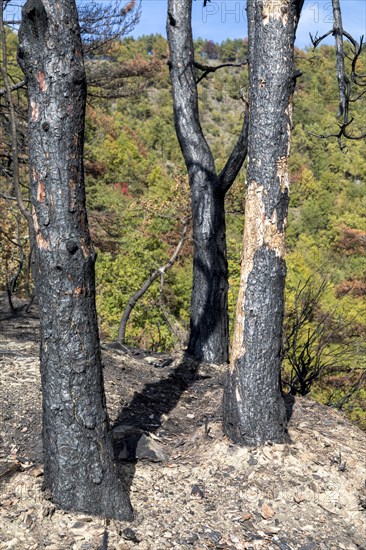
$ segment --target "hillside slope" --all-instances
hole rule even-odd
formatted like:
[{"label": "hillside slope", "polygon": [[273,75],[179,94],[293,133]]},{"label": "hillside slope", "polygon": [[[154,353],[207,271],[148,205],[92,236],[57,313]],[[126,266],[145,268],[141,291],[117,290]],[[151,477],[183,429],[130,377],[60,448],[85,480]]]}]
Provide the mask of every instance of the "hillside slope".
[{"label": "hillside slope", "polygon": [[[0,550],[35,550],[45,548],[52,550],[127,550],[135,547],[142,550],[158,550],[178,548],[242,550],[247,549],[318,550],[353,550],[365,548],[364,515],[366,506],[365,463],[366,435],[337,412],[304,398],[288,401],[290,442],[285,445],[268,445],[260,449],[235,447],[223,434],[221,428],[221,399],[224,371],[210,365],[199,365],[179,354],[171,356],[134,350],[127,353],[104,345],[103,353],[106,393],[120,467],[128,484],[136,520],[130,524],[64,512],[53,505],[42,490],[41,428],[41,399],[38,354],[38,317],[34,307],[28,315],[21,309],[15,317],[7,315],[2,294],[0,313],[0,401],[1,405],[0,460]],[[142,435],[148,447],[136,451],[136,444]]]}]

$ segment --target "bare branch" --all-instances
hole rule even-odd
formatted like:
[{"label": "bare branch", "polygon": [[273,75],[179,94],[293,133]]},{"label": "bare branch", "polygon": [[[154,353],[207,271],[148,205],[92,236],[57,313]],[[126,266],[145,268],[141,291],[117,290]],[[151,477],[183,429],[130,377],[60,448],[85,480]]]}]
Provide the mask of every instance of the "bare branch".
[{"label": "bare branch", "polygon": [[244,162],[247,155],[248,144],[249,113],[247,103],[244,115],[244,119],[242,129],[239,138],[225,166],[218,177],[218,188],[222,190],[224,194],[230,189],[238,173]]},{"label": "bare branch", "polygon": [[[23,80],[9,87],[11,92],[15,91],[24,87],[25,87],[26,83],[26,80]],[[6,95],[7,93],[7,89],[5,88],[1,89],[0,90],[0,96]]]},{"label": "bare branch", "polygon": [[160,277],[169,269],[170,269],[177,259],[184,243],[185,242],[189,224],[191,217],[187,217],[182,220],[183,226],[181,237],[172,255],[167,263],[159,268],[145,281],[141,287],[129,300],[121,319],[117,340],[122,346],[125,342],[125,336],[128,320],[133,309],[138,301],[145,293],[154,281]]},{"label": "bare branch", "polygon": [[0,31],[1,39],[2,61],[0,70],[3,79],[6,92],[6,98],[8,103],[11,141],[11,145],[13,169],[13,176],[12,178],[15,195],[17,199],[18,206],[22,214],[27,219],[30,228],[32,224],[30,212],[26,208],[20,188],[19,177],[19,160],[17,140],[17,131],[14,107],[12,97],[12,92],[9,80],[7,66],[7,51],[5,30],[3,22],[3,0],[0,0]]},{"label": "bare branch", "polygon": [[[8,196],[3,194],[4,193],[0,193],[0,198],[7,200],[16,201],[18,200],[17,197]],[[22,199],[25,201],[23,202],[27,202],[30,203],[31,201],[27,199]]]},{"label": "bare branch", "polygon": [[333,30],[331,30],[319,37],[317,36],[317,32],[314,37],[313,37],[311,33],[309,33],[310,39],[313,45],[313,48],[316,49],[316,48],[319,44],[322,41],[327,37],[333,33]]},{"label": "bare branch", "polygon": [[336,67],[338,84],[339,94],[339,104],[338,117],[343,117],[343,123],[348,124],[348,106],[349,102],[348,100],[350,93],[350,83],[345,71],[343,37],[343,25],[339,0],[332,0],[333,10],[333,35],[335,36],[336,52]]},{"label": "bare branch", "polygon": [[[315,49],[321,41],[331,34],[335,37],[336,61],[336,71],[338,84],[339,98],[339,107],[337,116],[342,119],[339,132],[323,135],[319,135],[309,132],[312,135],[324,139],[335,137],[338,141],[339,146],[342,151],[346,148],[342,141],[342,138],[354,140],[360,140],[366,138],[366,133],[356,136],[346,130],[353,120],[349,120],[349,106],[350,102],[355,102],[363,96],[363,92],[351,99],[351,82],[358,86],[366,86],[365,75],[358,75],[356,69],[357,62],[360,56],[364,52],[365,48],[362,35],[359,43],[347,32],[343,28],[342,18],[340,4],[340,0],[332,0],[333,14],[333,29],[320,37],[316,34],[314,38],[310,33],[310,38]],[[353,48],[352,57],[345,53],[344,48],[343,37],[347,38]],[[351,69],[350,76],[346,75],[345,60],[346,56],[351,62]]]},{"label": "bare branch", "polygon": [[238,64],[232,63],[226,63],[214,66],[206,65],[204,65],[196,61],[194,61],[194,66],[198,69],[204,72],[203,73],[196,81],[196,84],[200,83],[204,78],[206,78],[209,73],[213,73],[222,68],[229,67],[235,67],[239,68],[242,67],[247,64],[247,61]]},{"label": "bare branch", "polygon": [[353,98],[350,98],[349,101],[352,102],[357,102],[366,92],[366,90],[363,90],[359,95]]},{"label": "bare branch", "polygon": [[311,278],[309,278],[302,287],[299,286],[296,292],[294,307],[286,314],[283,353],[291,368],[287,383],[292,394],[300,393],[305,396],[311,389],[312,385],[324,375],[344,371],[343,363],[357,354],[356,343],[356,338],[350,331],[354,321],[342,317],[335,306],[331,311],[322,312],[320,302],[329,287],[329,282],[324,279],[318,287],[313,288]]},{"label": "bare branch", "polygon": [[86,55],[96,55],[105,52],[106,46],[128,34],[134,28],[138,21],[140,16],[140,4],[134,0],[113,0],[103,3],[98,2],[78,3],[78,9],[80,24],[80,29],[84,47],[84,51]]},{"label": "bare branch", "polygon": [[339,145],[340,149],[342,150],[346,149],[346,145],[342,144],[342,136],[349,140],[361,140],[366,138],[366,133],[355,136],[350,133],[346,132],[347,127],[352,123],[354,119],[352,118],[345,124],[342,123],[338,125],[340,126],[339,132],[335,133],[323,134],[317,134],[308,130],[309,134],[314,136],[320,139],[328,139],[333,137],[337,138]]}]

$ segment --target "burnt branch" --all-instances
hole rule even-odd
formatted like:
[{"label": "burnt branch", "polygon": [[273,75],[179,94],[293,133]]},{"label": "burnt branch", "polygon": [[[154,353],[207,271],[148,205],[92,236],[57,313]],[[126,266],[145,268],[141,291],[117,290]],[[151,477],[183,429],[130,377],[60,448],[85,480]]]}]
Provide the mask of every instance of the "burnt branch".
[{"label": "burnt branch", "polygon": [[327,404],[329,406],[331,406],[340,410],[344,409],[345,405],[349,403],[352,398],[363,386],[366,379],[366,370],[363,370],[354,384],[352,384],[348,391],[338,401],[334,402],[333,400],[335,392],[329,397]]},{"label": "burnt branch", "polygon": [[317,134],[308,130],[309,134],[321,139],[337,138],[340,149],[342,150],[346,149],[346,145],[344,145],[342,141],[342,137],[343,137],[349,140],[361,140],[366,138],[366,133],[361,134],[356,136],[352,135],[352,133],[347,132],[347,127],[351,125],[354,119],[352,117],[347,124],[341,123],[339,125],[339,132],[337,132],[326,134]]},{"label": "burnt branch", "polygon": [[249,111],[246,103],[246,109],[244,115],[244,119],[242,129],[239,138],[225,166],[218,177],[218,188],[221,189],[224,194],[229,190],[233,183],[247,156],[248,144]]},{"label": "burnt branch", "polygon": [[325,279],[317,286],[313,287],[313,281],[310,277],[303,285],[298,287],[293,308],[286,314],[283,353],[290,367],[290,371],[285,381],[293,395],[299,394],[304,395],[309,393],[316,382],[326,375],[344,372],[344,365],[349,359],[357,354],[357,338],[352,333],[353,320],[346,319],[338,312],[336,307],[329,311],[323,311],[321,307],[321,300],[330,287],[330,282]]},{"label": "burnt branch", "polygon": [[[333,29],[318,38],[317,34],[313,37],[310,33],[310,38],[313,45],[314,49],[327,37],[331,35],[335,36],[336,64],[336,72],[338,84],[339,102],[337,117],[341,119],[339,132],[335,132],[325,135],[319,135],[309,132],[319,138],[326,139],[335,137],[338,141],[339,146],[342,151],[346,148],[341,139],[360,140],[365,138],[366,134],[355,135],[347,129],[354,119],[349,117],[349,105],[359,100],[365,94],[363,92],[351,98],[351,84],[358,86],[366,86],[365,75],[361,75],[357,74],[357,63],[360,57],[365,50],[365,46],[362,35],[359,42],[349,33],[343,29],[342,15],[341,13],[340,0],[332,0],[333,14]],[[344,48],[344,36],[350,44],[352,55],[348,55]],[[351,63],[351,70],[348,76],[345,61],[346,57]]]},{"label": "burnt branch", "polygon": [[146,292],[154,281],[167,272],[173,265],[177,259],[185,241],[191,217],[187,217],[182,220],[183,228],[180,239],[172,255],[167,263],[160,267],[155,271],[152,274],[143,284],[139,290],[130,298],[122,316],[117,339],[117,342],[123,345],[125,342],[125,335],[128,321],[132,311],[138,301]]},{"label": "burnt branch", "polygon": [[336,50],[336,68],[340,101],[339,102],[338,117],[343,117],[344,124],[348,124],[348,109],[350,93],[350,84],[348,76],[346,75],[345,64],[345,59],[343,39],[343,25],[340,4],[339,0],[333,0],[333,16],[334,20],[333,29],[333,34],[335,38]]},{"label": "burnt branch", "polygon": [[220,69],[227,67],[235,67],[240,68],[247,64],[247,61],[238,64],[232,63],[226,63],[214,66],[206,65],[204,65],[196,61],[194,61],[194,65],[196,69],[198,69],[204,73],[196,80],[196,84],[200,83],[202,80],[208,76],[208,74],[213,73]]},{"label": "burnt branch", "polygon": [[[9,196],[2,193],[0,193],[0,198],[5,199],[3,200],[17,201],[17,197]],[[30,203],[31,201],[27,199],[23,199],[24,201],[25,202]],[[1,232],[1,228],[0,230]]]},{"label": "burnt branch", "polygon": [[[19,82],[10,86],[9,88],[11,92],[12,92],[25,87],[26,85],[26,80],[23,80]],[[6,87],[2,89],[0,89],[0,96],[6,95],[8,92]]]},{"label": "burnt branch", "polygon": [[310,39],[312,43],[314,49],[327,37],[333,34],[333,30],[330,30],[330,31],[319,37],[317,32],[315,35],[314,37],[311,33],[309,33]]},{"label": "burnt branch", "polygon": [[3,20],[4,1],[0,0],[0,25],[1,45],[2,59],[0,69],[5,89],[5,93],[9,111],[9,120],[11,143],[11,159],[13,167],[12,176],[12,180],[14,191],[19,209],[22,214],[28,222],[30,229],[32,226],[32,222],[30,213],[26,207],[23,198],[20,187],[19,162],[19,158],[17,140],[17,128],[15,112],[12,96],[12,87],[11,87],[8,75],[7,58],[7,50],[5,30]]},{"label": "burnt branch", "polygon": [[137,23],[140,17],[140,3],[135,0],[131,0],[127,2],[123,0],[113,0],[105,3],[98,2],[78,3],[78,12],[80,23],[80,31],[82,38],[85,56],[105,54],[110,44],[131,32]]},{"label": "burnt branch", "polygon": [[[141,93],[146,87],[147,83],[147,79],[155,74],[161,69],[162,63],[159,59],[154,58],[148,61],[141,59],[136,59],[132,62],[126,63],[120,63],[108,60],[96,60],[89,59],[85,64],[88,86],[88,94],[89,98],[101,98],[114,99],[123,97],[127,97]],[[138,78],[140,82],[143,78],[143,83],[137,83]]]}]

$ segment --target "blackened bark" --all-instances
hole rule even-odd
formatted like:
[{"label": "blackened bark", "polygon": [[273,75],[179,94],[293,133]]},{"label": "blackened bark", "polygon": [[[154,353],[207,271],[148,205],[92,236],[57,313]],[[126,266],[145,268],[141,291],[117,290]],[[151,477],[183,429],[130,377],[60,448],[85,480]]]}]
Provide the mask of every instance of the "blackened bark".
[{"label": "blackened bark", "polygon": [[333,12],[333,33],[335,37],[336,49],[336,68],[339,93],[339,107],[337,116],[342,117],[343,115],[344,124],[348,124],[348,109],[350,90],[349,80],[346,75],[345,66],[345,56],[343,42],[343,28],[340,4],[340,0],[332,0]]},{"label": "blackened bark", "polygon": [[55,503],[64,508],[121,519],[132,518],[132,512],[127,495],[114,467],[113,451],[105,402],[95,302],[94,271],[95,255],[90,239],[86,215],[83,172],[83,150],[86,85],[82,51],[75,2],[68,0],[28,0],[23,9],[19,38],[18,60],[27,79],[29,96],[29,147],[32,214],[35,231],[36,284],[40,305],[41,337],[41,371],[43,395],[43,423],[44,481]]},{"label": "blackened bark", "polygon": [[191,179],[192,223],[194,250],[190,324],[190,337],[187,351],[198,360],[219,364],[228,362],[228,340],[229,336],[228,315],[228,269],[226,251],[226,234],[224,200],[224,195],[214,188],[206,174],[199,170]]},{"label": "blackened bark", "polygon": [[291,98],[295,84],[293,54],[295,33],[301,6],[298,2],[283,0],[247,0],[249,46],[249,124],[248,167],[243,256],[237,314],[231,363],[224,395],[224,429],[226,434],[236,442],[246,445],[259,445],[269,441],[282,442],[286,440],[286,416],[280,388],[281,342],[286,268],[284,259],[285,231],[289,197],[288,162],[291,127]]},{"label": "blackened bark", "polygon": [[187,168],[191,192],[192,206],[192,224],[194,248],[193,283],[191,303],[189,352],[197,359],[218,364],[228,362],[228,309],[227,304],[228,282],[228,273],[226,253],[226,234],[224,200],[225,194],[232,184],[245,159],[247,146],[247,123],[245,119],[239,140],[223,172],[218,176],[215,169],[214,160],[209,146],[203,134],[199,119],[198,102],[191,21],[192,0],[169,0],[168,5],[167,31],[170,48],[170,74],[173,96],[175,126],[182,152]]}]

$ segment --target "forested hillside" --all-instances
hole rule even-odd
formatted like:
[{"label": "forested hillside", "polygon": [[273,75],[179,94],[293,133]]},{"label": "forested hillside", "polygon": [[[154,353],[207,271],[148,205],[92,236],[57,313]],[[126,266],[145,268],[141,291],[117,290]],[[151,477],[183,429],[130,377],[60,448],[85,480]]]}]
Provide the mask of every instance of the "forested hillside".
[{"label": "forested hillside", "polygon": [[[360,426],[366,427],[365,412],[366,399],[362,343],[366,335],[365,219],[366,141],[347,141],[342,151],[335,138],[321,139],[316,135],[336,132],[338,103],[334,48],[323,46],[315,51],[296,51],[297,65],[301,72],[294,98],[291,168],[291,197],[287,239],[287,297],[284,380],[286,391],[308,393],[325,403],[343,407]],[[109,59],[89,59],[89,70],[95,65],[100,71],[110,59],[121,63],[150,64],[153,68],[147,76],[125,78],[125,97],[113,98],[102,89],[90,84],[87,112],[85,159],[88,210],[92,236],[98,252],[97,269],[97,303],[103,339],[116,339],[121,317],[129,299],[159,266],[166,264],[178,243],[189,214],[189,192],[185,168],[175,133],[167,62],[168,48],[165,38],[157,35],[138,39],[128,38],[111,48]],[[212,148],[218,169],[222,168],[240,131],[244,109],[241,90],[247,87],[246,41],[228,40],[221,44],[196,40],[196,59],[203,65],[231,64],[204,76],[199,84],[200,108],[205,135]],[[188,234],[177,260],[164,277],[156,280],[133,309],[127,328],[127,344],[160,352],[184,346],[188,330],[192,259],[192,242]],[[1,234],[1,289],[5,288],[18,268],[19,250],[26,251],[26,229],[12,201],[8,200],[10,185],[7,180],[9,139],[4,130],[1,140],[1,201],[5,214]],[[227,197],[227,236],[230,279],[229,307],[233,322],[238,289],[243,222],[245,166]],[[365,125],[365,101],[354,103],[354,133],[360,132]],[[16,287],[21,293],[31,292],[25,260],[23,274]],[[9,49],[15,52],[15,37],[9,36]],[[19,93],[19,104],[25,101]]]}]

